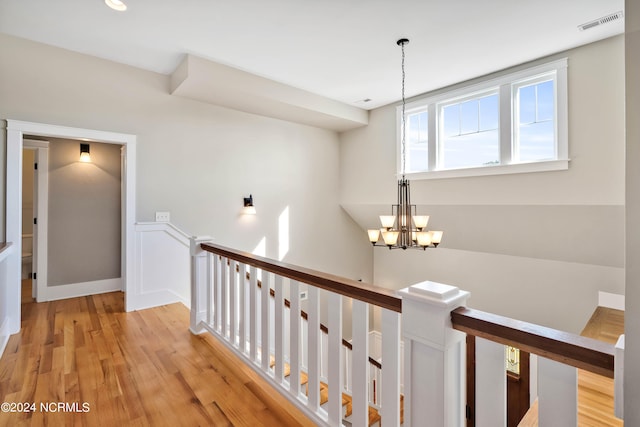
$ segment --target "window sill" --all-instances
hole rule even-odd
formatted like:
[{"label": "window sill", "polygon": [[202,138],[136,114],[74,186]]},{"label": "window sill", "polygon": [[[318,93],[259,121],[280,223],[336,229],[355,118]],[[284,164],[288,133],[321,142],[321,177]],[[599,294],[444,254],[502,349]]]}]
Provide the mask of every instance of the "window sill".
[{"label": "window sill", "polygon": [[557,160],[515,164],[477,167],[460,169],[440,170],[425,172],[415,172],[406,174],[407,178],[412,180],[431,179],[439,179],[483,176],[513,174],[567,170],[569,165],[569,159],[564,160]]}]

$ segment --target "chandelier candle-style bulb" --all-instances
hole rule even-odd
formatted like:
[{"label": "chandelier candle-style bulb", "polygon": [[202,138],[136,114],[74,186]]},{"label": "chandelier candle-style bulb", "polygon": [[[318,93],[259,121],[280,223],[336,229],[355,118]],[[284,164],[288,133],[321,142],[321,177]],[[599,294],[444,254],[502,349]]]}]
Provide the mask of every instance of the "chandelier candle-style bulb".
[{"label": "chandelier candle-style bulb", "polygon": [[385,244],[386,245],[390,247],[396,245],[397,241],[398,241],[399,233],[398,231],[383,231],[382,234],[383,239]]},{"label": "chandelier candle-style bulb", "polygon": [[369,229],[368,232],[369,239],[371,243],[375,244],[379,239],[380,235],[380,230],[376,229]]},{"label": "chandelier candle-style bulb", "polygon": [[412,217],[416,228],[419,230],[425,229],[427,225],[430,217],[427,215],[416,215]]},{"label": "chandelier candle-style bulb", "polygon": [[431,231],[431,239],[433,244],[437,247],[438,244],[440,244],[443,234],[443,231]]},{"label": "chandelier candle-style bulb", "polygon": [[417,232],[416,234],[417,240],[417,244],[423,248],[424,249],[430,245],[432,244],[431,232]]},{"label": "chandelier candle-style bulb", "polygon": [[380,220],[383,228],[389,229],[393,228],[393,226],[395,222],[395,216],[391,215],[380,215]]}]

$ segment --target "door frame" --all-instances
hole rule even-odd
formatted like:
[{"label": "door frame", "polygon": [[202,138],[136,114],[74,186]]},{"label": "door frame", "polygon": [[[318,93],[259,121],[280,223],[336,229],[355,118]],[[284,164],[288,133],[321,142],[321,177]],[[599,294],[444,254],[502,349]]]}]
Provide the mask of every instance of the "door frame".
[{"label": "door frame", "polygon": [[48,182],[48,154],[49,142],[23,138],[23,150],[26,149],[35,151],[34,162],[39,165],[34,177],[34,209],[33,213],[34,217],[38,219],[33,229],[33,249],[32,253],[33,259],[32,263],[33,267],[32,271],[38,274],[33,279],[33,290],[32,295],[38,302],[47,301],[46,285],[48,282],[47,266],[48,254]]},{"label": "door frame", "polygon": [[122,186],[123,194],[121,251],[122,255],[121,272],[125,294],[125,310],[129,311],[134,308],[133,303],[135,284],[135,228],[136,208],[135,204],[136,176],[136,135],[39,123],[7,119],[6,204],[6,223],[5,240],[13,243],[16,247],[7,261],[8,282],[7,287],[7,312],[9,320],[9,329],[11,334],[19,332],[21,316],[21,284],[20,275],[21,271],[22,195],[22,152],[24,135],[73,139],[123,145]]}]

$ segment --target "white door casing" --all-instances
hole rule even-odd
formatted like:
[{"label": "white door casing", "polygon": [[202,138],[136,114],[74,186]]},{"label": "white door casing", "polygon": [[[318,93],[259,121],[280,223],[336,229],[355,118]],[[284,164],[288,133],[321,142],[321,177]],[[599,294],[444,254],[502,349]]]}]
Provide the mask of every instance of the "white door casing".
[{"label": "white door casing", "polygon": [[122,180],[123,185],[122,234],[122,257],[121,274],[125,296],[125,309],[129,311],[135,308],[132,300],[135,288],[135,265],[134,261],[135,249],[134,231],[135,223],[136,153],[136,135],[29,122],[7,119],[7,160],[6,228],[5,237],[7,242],[12,242],[16,247],[8,260],[7,306],[10,334],[16,333],[20,331],[21,309],[21,292],[20,288],[22,224],[21,212],[22,206],[22,152],[24,135],[65,138],[106,143],[119,144],[123,146],[123,157]]}]

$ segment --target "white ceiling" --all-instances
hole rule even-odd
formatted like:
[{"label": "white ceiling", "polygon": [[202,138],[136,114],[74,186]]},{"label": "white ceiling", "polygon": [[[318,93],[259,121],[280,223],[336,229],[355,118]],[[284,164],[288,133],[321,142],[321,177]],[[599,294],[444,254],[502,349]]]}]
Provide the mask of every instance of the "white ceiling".
[{"label": "white ceiling", "polygon": [[[623,19],[585,31],[578,31],[578,25],[624,9],[624,0],[244,0],[124,0],[128,7],[126,12],[112,11],[100,0],[0,0],[0,32],[108,59],[165,74],[171,74],[188,53],[351,105],[369,109],[397,101],[400,97],[400,49],[395,42],[403,36],[412,40],[406,48],[407,96],[411,96],[567,49],[619,34],[624,31]],[[360,101],[366,98],[372,99],[367,104]]]}]

